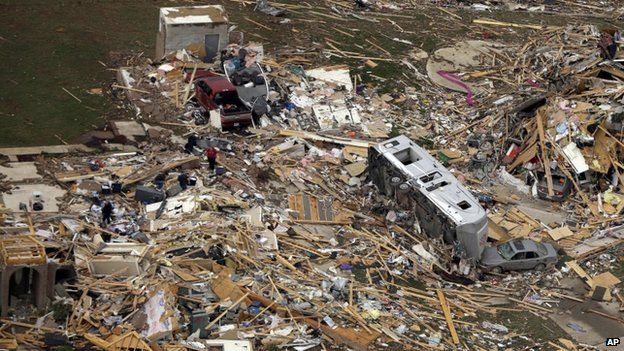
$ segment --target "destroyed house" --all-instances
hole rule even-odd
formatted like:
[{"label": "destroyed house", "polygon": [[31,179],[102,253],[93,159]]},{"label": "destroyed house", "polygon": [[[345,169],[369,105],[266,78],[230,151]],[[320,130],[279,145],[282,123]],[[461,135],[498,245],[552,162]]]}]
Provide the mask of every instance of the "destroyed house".
[{"label": "destroyed house", "polygon": [[425,150],[405,136],[400,136],[380,143],[369,149],[369,161],[370,177],[381,193],[395,197],[402,206],[412,208],[421,228],[430,236],[435,237],[442,236],[447,243],[459,242],[468,257],[479,260],[487,239],[487,217],[484,210],[468,190],[464,188],[454,176]]},{"label": "destroyed house", "polygon": [[207,5],[203,6],[171,7],[160,8],[159,25],[156,47],[156,59],[161,58],[171,52],[182,49],[189,49],[198,53],[200,57],[204,58],[204,62],[210,62],[216,57],[220,50],[226,47],[229,43],[228,20],[224,8],[220,5]]}]

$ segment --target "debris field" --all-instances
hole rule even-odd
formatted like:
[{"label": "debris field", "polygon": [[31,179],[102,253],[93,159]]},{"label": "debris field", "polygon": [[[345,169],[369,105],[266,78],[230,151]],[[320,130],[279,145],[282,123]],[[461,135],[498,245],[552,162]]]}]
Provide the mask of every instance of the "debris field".
[{"label": "debris field", "polygon": [[[347,0],[291,3],[233,0],[220,3],[161,7],[155,55],[129,52],[115,72],[114,82],[93,93],[107,93],[128,118],[111,121],[70,143],[59,137],[59,146],[0,148],[0,349],[42,349],[178,351],[187,350],[602,350],[624,337],[624,299],[621,292],[624,267],[624,61],[619,28],[624,9],[617,1],[431,1]],[[470,13],[471,24],[456,23],[481,35],[459,36],[429,49],[413,42],[404,35],[418,33],[401,14],[418,6],[436,11],[448,21]],[[277,32],[294,28],[292,23],[322,21],[346,38],[281,46],[230,21],[228,15],[244,7],[253,8],[245,26]],[[565,25],[488,18],[489,13],[504,10],[519,14],[559,14],[569,19]],[[382,37],[362,36],[361,29],[340,25],[349,18],[373,27],[380,21],[391,23],[395,31]],[[392,79],[374,74],[384,67],[394,70]]]}]

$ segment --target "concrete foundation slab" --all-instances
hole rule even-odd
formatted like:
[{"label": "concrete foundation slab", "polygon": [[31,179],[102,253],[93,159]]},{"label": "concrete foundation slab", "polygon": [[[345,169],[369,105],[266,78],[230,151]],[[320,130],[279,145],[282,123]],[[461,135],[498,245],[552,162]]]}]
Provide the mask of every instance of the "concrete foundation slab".
[{"label": "concrete foundation slab", "polygon": [[38,173],[34,162],[11,162],[4,166],[0,166],[0,174],[5,175],[10,182],[20,182],[29,179],[40,179],[43,177]]},{"label": "concrete foundation slab", "polygon": [[111,126],[115,135],[118,136],[123,136],[130,140],[135,140],[136,137],[146,137],[146,131],[143,126],[143,125],[135,121],[114,121],[116,122],[111,122]]},{"label": "concrete foundation slab", "polygon": [[43,146],[27,147],[5,148],[0,148],[0,154],[8,157],[13,156],[29,155],[50,154],[61,154],[73,152],[92,152],[96,150],[81,144],[70,144],[68,145],[53,145]]},{"label": "concrete foundation slab", "polygon": [[20,202],[28,205],[28,203],[33,201],[33,193],[37,192],[41,193],[41,199],[42,197],[44,207],[42,212],[58,212],[59,210],[58,206],[60,202],[55,198],[60,198],[66,194],[66,191],[58,187],[42,184],[22,184],[13,188],[10,193],[2,193],[2,200],[6,208],[16,212],[24,212],[19,209]]},{"label": "concrete foundation slab", "polygon": [[601,349],[604,348],[606,339],[615,337],[624,338],[624,325],[617,321],[613,320],[591,313],[583,312],[590,309],[618,317],[620,316],[619,309],[619,304],[614,302],[608,303],[592,301],[581,303],[571,301],[563,300],[560,306],[562,311],[550,315],[549,317],[578,342],[598,347]]}]

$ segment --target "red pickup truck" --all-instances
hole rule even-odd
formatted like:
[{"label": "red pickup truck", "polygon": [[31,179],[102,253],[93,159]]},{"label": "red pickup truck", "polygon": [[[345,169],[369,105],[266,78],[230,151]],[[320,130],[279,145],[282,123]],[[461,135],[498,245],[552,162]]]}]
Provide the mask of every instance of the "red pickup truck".
[{"label": "red pickup truck", "polygon": [[219,110],[221,117],[221,124],[222,128],[226,128],[251,125],[253,122],[251,109],[244,104],[239,97],[236,87],[226,77],[214,75],[212,76],[205,76],[195,80],[195,100],[207,112],[213,110]]}]

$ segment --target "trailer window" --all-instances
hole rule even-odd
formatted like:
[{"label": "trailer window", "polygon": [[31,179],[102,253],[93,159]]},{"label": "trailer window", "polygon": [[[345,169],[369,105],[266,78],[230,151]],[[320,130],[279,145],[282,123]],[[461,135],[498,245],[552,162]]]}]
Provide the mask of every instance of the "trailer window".
[{"label": "trailer window", "polygon": [[392,148],[397,146],[398,144],[399,146],[399,142],[395,140],[396,141],[389,142],[383,145],[387,148]]},{"label": "trailer window", "polygon": [[427,188],[425,189],[430,192],[444,186],[449,185],[449,183],[445,181],[441,181],[441,182],[435,184]]},{"label": "trailer window", "polygon": [[438,172],[433,172],[424,176],[420,177],[420,180],[424,183],[428,183],[434,180],[442,177],[440,173]]},{"label": "trailer window", "polygon": [[472,206],[466,201],[462,201],[457,204],[462,210],[464,210],[468,209]]},{"label": "trailer window", "polygon": [[420,160],[415,152],[412,152],[412,149],[408,148],[395,153],[394,154],[394,155],[399,161],[405,165],[409,165]]}]

